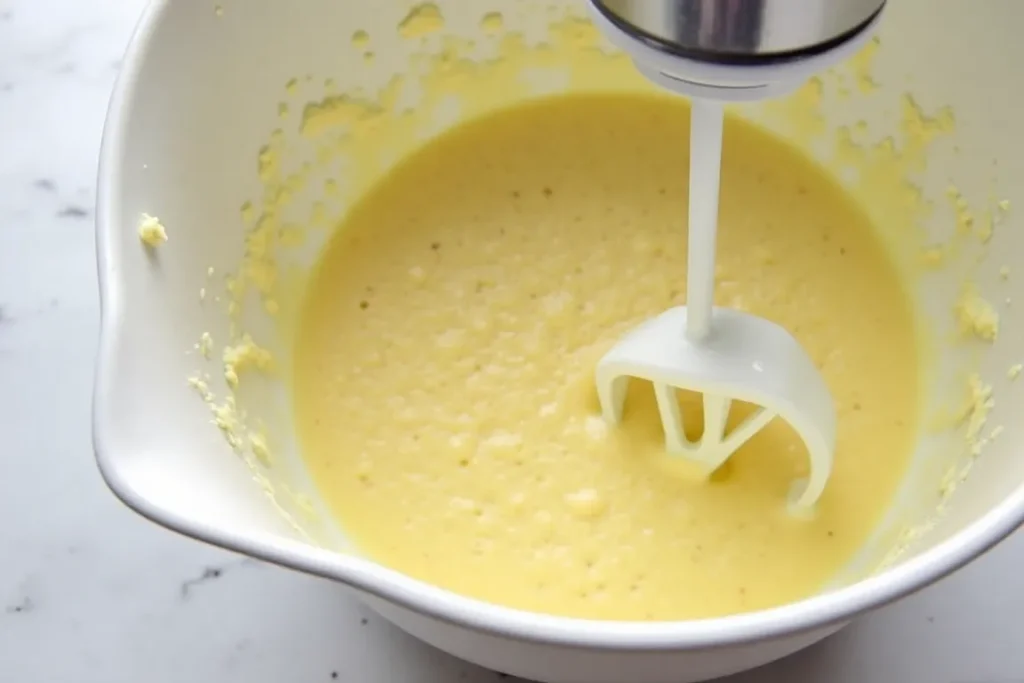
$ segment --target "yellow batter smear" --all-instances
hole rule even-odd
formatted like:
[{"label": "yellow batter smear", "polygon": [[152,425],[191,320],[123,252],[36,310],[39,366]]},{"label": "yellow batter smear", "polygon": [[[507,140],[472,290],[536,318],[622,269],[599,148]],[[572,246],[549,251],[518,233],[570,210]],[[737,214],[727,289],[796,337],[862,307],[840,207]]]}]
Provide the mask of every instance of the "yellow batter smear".
[{"label": "yellow batter smear", "polygon": [[368,46],[370,42],[370,35],[364,30],[360,29],[353,32],[351,39],[352,45],[358,49],[362,49]]},{"label": "yellow batter smear", "polygon": [[398,32],[404,38],[418,38],[439,31],[444,28],[444,20],[441,12],[437,5],[430,3],[425,3],[414,6],[407,15],[398,25]]},{"label": "yellow batter smear", "polygon": [[[795,334],[819,365],[835,397],[840,421],[834,474],[812,520],[796,520],[785,513],[786,491],[808,469],[801,443],[779,420],[742,448],[707,484],[681,478],[672,472],[650,387],[636,382],[623,426],[611,431],[599,417],[592,371],[599,356],[632,325],[684,300],[688,111],[683,102],[668,97],[624,94],[563,96],[525,104],[461,125],[400,162],[352,208],[311,279],[293,357],[296,424],[304,456],[319,491],[350,537],[370,557],[430,583],[489,601],[535,611],[604,619],[675,619],[709,617],[778,605],[818,591],[858,551],[885,511],[908,463],[918,421],[918,365],[914,318],[896,272],[862,211],[838,185],[794,149],[735,118],[726,122],[717,302],[775,320]],[[698,409],[690,396],[683,410]]]},{"label": "yellow batter smear", "polygon": [[480,25],[485,33],[492,35],[500,33],[504,27],[504,16],[499,12],[489,12],[484,15],[481,20]]},{"label": "yellow batter smear", "polygon": [[272,364],[272,357],[269,351],[257,345],[249,335],[245,334],[238,344],[225,347],[223,353],[224,377],[229,387],[237,387],[241,373],[251,368],[261,371],[266,371],[270,369]]},{"label": "yellow batter smear", "polygon": [[200,337],[199,341],[196,345],[196,350],[206,359],[210,359],[214,344],[213,338],[209,332],[203,332]]},{"label": "yellow batter smear", "polygon": [[998,425],[988,437],[983,437],[982,432],[988,421],[989,415],[994,405],[993,393],[991,385],[984,383],[976,373],[972,373],[968,378],[968,397],[966,407],[966,428],[965,437],[973,456],[979,455],[984,448],[997,434],[996,430],[1002,431]]},{"label": "yellow batter smear", "polygon": [[872,74],[872,66],[881,43],[880,38],[876,36],[856,55],[850,61],[850,66],[855,76],[855,80],[858,90],[862,94],[868,94],[874,91],[879,87]]},{"label": "yellow batter smear", "polygon": [[146,214],[143,215],[138,228],[139,237],[145,246],[151,249],[158,247],[168,240],[166,229],[157,217]]},{"label": "yellow batter smear", "polygon": [[992,305],[980,295],[976,286],[971,283],[966,283],[962,289],[962,293],[955,305],[954,309],[960,331],[964,334],[973,336],[987,342],[994,342],[997,336],[999,328],[999,314]]}]

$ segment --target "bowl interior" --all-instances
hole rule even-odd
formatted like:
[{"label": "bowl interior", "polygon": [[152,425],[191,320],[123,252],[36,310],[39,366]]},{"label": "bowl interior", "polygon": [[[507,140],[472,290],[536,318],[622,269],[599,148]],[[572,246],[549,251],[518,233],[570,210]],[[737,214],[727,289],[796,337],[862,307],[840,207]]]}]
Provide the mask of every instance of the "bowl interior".
[{"label": "bowl interior", "polygon": [[[111,109],[102,169],[100,255],[104,302],[104,342],[97,388],[97,442],[102,468],[118,493],[151,516],[214,540],[246,538],[287,547],[294,557],[331,551],[353,552],[318,502],[295,449],[287,390],[288,320],[295,314],[304,272],[364,181],[349,165],[371,158],[345,154],[333,132],[309,132],[317,120],[359,133],[378,170],[463,117],[562,88],[601,90],[601,81],[571,82],[562,65],[537,61],[512,85],[466,104],[456,81],[423,112],[423,75],[446,49],[479,61],[502,55],[512,34],[528,47],[546,39],[550,23],[584,15],[582,4],[448,0],[424,7],[407,23],[413,3],[307,0],[300,10],[274,0],[203,0],[188,3],[156,2],[141,25]],[[1012,28],[1024,19],[1024,5],[1008,0],[972,3],[901,0],[887,10],[880,44],[787,100],[734,110],[801,145],[853,185],[889,139],[895,150],[880,167],[888,184],[914,183],[922,198],[870,207],[903,267],[916,269],[934,246],[943,246],[942,265],[920,273],[914,294],[937,343],[930,350],[926,430],[900,496],[875,538],[836,585],[903,563],[969,527],[1017,492],[1024,475],[1024,459],[1018,456],[1024,425],[1011,417],[1023,388],[1011,378],[1024,341],[1024,274],[1015,272],[1013,256],[1024,246],[1015,207],[1024,205],[1024,138],[1014,132],[1024,93],[1013,71],[1024,51]],[[270,316],[256,286],[233,293],[229,284],[256,247],[245,239],[272,204],[278,228],[305,227],[302,243],[278,254],[278,315]],[[246,380],[233,396],[224,382],[221,354],[245,331],[277,358],[273,374]],[[953,310],[967,283],[997,310],[1001,323],[994,343],[961,338]],[[379,133],[344,118],[346,102],[381,100],[386,110],[417,112]],[[150,254],[141,247],[136,228],[143,212],[160,217],[170,240]],[[956,231],[964,210],[975,220],[969,230]],[[212,339],[210,358],[204,357],[204,333]],[[972,434],[971,418],[988,418]],[[287,201],[273,194],[287,184]]]}]

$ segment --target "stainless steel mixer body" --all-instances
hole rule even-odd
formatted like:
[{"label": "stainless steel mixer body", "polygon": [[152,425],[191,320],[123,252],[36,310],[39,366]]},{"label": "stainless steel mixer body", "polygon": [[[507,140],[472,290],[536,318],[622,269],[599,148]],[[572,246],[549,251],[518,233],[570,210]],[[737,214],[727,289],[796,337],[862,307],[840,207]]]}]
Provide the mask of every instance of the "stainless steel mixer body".
[{"label": "stainless steel mixer body", "polygon": [[594,7],[621,29],[657,48],[690,59],[730,64],[745,64],[805,58],[828,50],[848,40],[863,30],[883,8],[886,0],[592,0]]},{"label": "stainless steel mixer body", "polygon": [[683,95],[725,101],[750,101],[786,94],[817,73],[850,56],[871,37],[884,9],[887,0],[588,0],[594,21],[611,41],[631,55],[638,68],[650,79]]}]

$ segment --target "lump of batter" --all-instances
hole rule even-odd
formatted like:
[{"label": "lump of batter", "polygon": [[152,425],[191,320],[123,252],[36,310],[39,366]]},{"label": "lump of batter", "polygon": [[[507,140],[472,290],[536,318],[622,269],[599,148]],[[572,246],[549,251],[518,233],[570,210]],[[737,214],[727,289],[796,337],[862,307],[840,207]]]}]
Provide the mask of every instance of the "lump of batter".
[{"label": "lump of batter", "polygon": [[144,213],[138,228],[139,237],[145,246],[152,249],[161,245],[168,240],[165,228],[158,218]]}]

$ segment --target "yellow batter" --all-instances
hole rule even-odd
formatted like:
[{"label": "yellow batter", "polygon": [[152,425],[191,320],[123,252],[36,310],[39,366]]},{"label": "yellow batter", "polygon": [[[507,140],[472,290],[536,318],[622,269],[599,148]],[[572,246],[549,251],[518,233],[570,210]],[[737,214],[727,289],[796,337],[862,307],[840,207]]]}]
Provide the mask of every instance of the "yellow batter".
[{"label": "yellow batter", "polygon": [[462,125],[405,160],[353,207],[313,277],[295,348],[295,416],[306,460],[319,490],[352,540],[369,556],[406,573],[463,594],[528,610],[602,619],[674,619],[707,617],[767,607],[812,594],[850,560],[879,521],[908,463],[919,415],[915,328],[908,298],[865,216],[839,186],[793,148],[734,118],[725,127],[717,302],[776,320],[796,335],[821,366],[840,412],[835,471],[812,521],[792,519],[784,509],[789,484],[807,470],[803,447],[786,425],[776,420],[703,484],[672,474],[650,386],[634,381],[623,428],[609,431],[599,417],[592,373],[598,358],[629,327],[685,300],[688,108],[674,97],[576,95],[545,99]]}]

